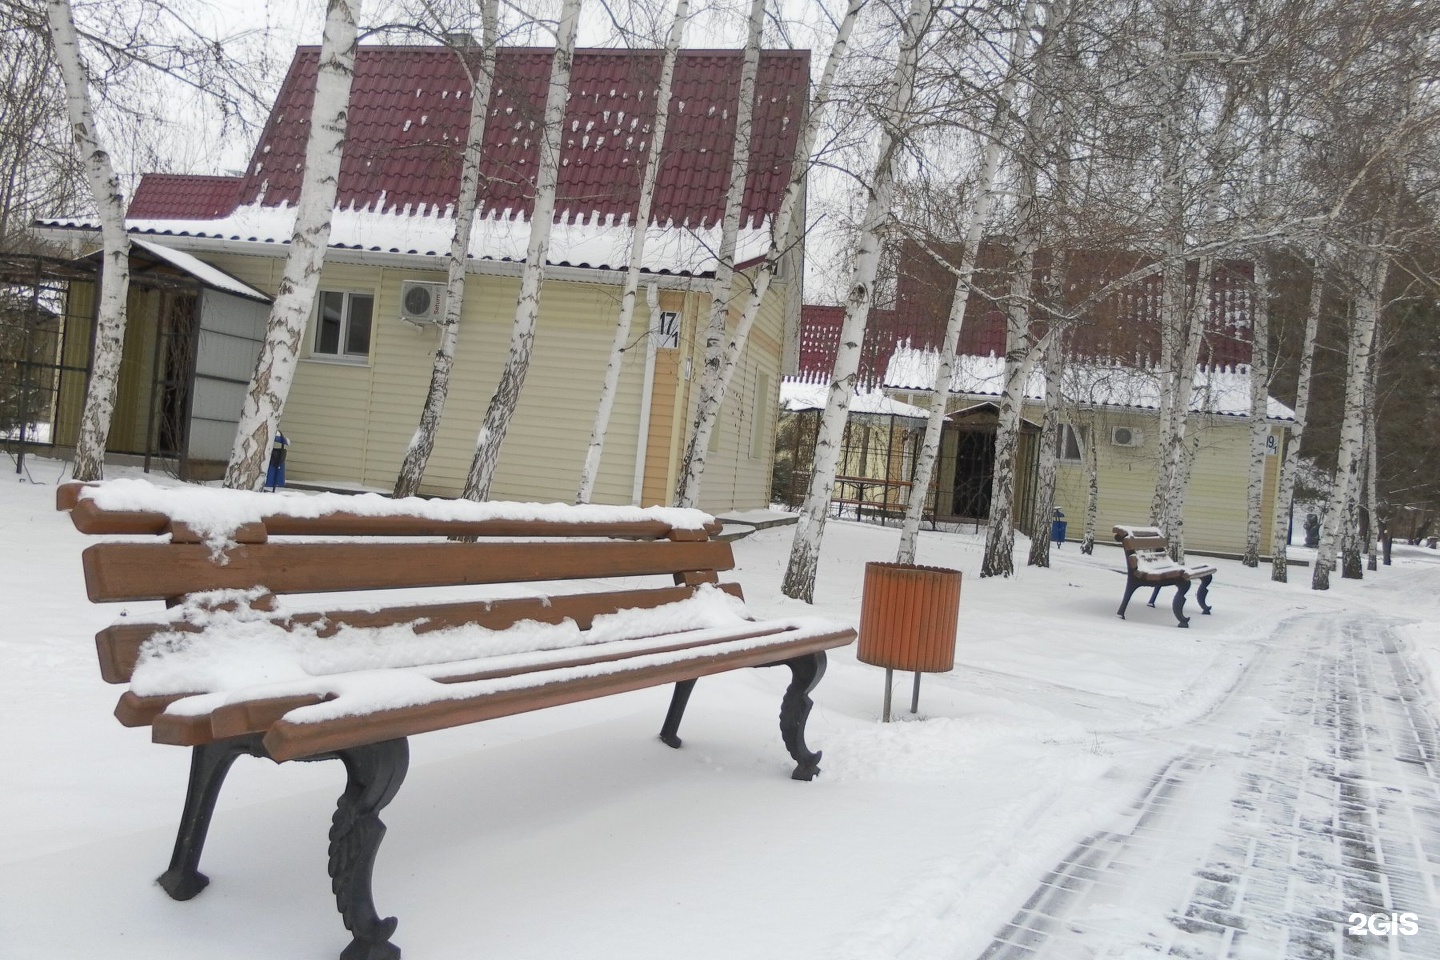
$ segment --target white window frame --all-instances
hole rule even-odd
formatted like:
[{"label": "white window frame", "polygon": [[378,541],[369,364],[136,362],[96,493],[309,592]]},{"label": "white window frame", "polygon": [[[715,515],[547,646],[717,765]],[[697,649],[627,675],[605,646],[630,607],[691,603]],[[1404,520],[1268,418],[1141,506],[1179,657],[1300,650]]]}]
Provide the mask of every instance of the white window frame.
[{"label": "white window frame", "polygon": [[[374,348],[377,330],[377,311],[379,296],[375,289],[334,287],[317,290],[311,317],[310,358],[323,362],[357,365],[368,365]],[[371,302],[369,335],[365,353],[349,352],[344,349],[350,337],[351,305],[355,297],[367,297]],[[322,333],[321,314],[323,300],[328,295],[339,295],[343,297],[341,325],[337,340],[337,352],[331,352],[320,349],[320,338]]]}]

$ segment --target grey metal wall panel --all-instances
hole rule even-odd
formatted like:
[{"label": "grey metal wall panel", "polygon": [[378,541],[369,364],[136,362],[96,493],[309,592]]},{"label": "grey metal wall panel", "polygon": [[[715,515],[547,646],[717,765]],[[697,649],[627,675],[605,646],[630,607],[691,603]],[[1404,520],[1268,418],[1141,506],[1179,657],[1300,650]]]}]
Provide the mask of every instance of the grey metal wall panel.
[{"label": "grey metal wall panel", "polygon": [[192,413],[192,420],[206,419],[210,420],[227,421],[234,427],[238,422],[247,386],[215,380],[201,380],[197,378]]},{"label": "grey metal wall panel", "polygon": [[226,461],[230,455],[245,393],[262,345],[270,306],[208,289],[203,296],[196,353],[188,453],[192,459]]},{"label": "grey metal wall panel", "polygon": [[235,432],[235,423],[231,421],[220,421],[195,418],[191,423],[190,447],[189,452],[190,457],[197,460],[228,461],[232,448]]},{"label": "grey metal wall panel", "polygon": [[270,309],[268,305],[206,289],[203,298],[201,317],[201,329],[259,341],[263,339]]},{"label": "grey metal wall panel", "polygon": [[199,338],[196,362],[196,376],[248,382],[254,371],[259,345],[257,341],[217,333],[202,328]]}]

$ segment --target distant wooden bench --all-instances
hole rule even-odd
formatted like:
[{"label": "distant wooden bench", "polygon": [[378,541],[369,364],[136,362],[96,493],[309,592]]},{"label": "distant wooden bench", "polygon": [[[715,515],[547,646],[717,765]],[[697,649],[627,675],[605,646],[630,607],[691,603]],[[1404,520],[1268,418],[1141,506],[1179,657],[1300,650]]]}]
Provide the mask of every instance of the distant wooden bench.
[{"label": "distant wooden bench", "polygon": [[[734,567],[730,544],[710,539],[720,526],[698,512],[596,507],[540,508],[540,519],[514,518],[515,505],[438,501],[380,516],[341,511],[300,516],[316,499],[114,483],[62,486],[57,500],[83,534],[128,536],[91,545],[82,553],[87,592],[92,602],[162,600],[172,608],[161,622],[124,618],[96,635],[102,677],[130,685],[115,713],[126,726],[150,726],[153,741],[193,747],[189,786],[171,864],[158,881],[175,900],[190,899],[209,883],[197,867],[222,781],[238,755],[264,756],[276,761],[340,759],[348,776],[330,831],[329,871],[339,910],[353,939],[341,958],[375,960],[400,956],[390,938],[397,920],[376,914],[370,878],[384,829],[377,814],[396,794],[407,771],[409,735],[662,684],[676,684],[659,739],[675,748],[685,706],[697,678],[737,668],[785,665],[793,674],[780,709],[780,733],[803,781],[816,776],[821,755],[804,743],[811,692],[824,674],[827,649],[851,643],[856,634],[848,626],[810,618],[756,621],[744,609],[738,584],[718,584],[718,572]],[[670,577],[669,586],[490,600],[458,599],[407,606],[355,604],[351,609],[292,611],[278,598],[288,595],[643,576]],[[209,505],[255,507],[257,496],[274,511],[242,518],[222,535],[201,528]],[[190,498],[193,517],[166,505]],[[688,528],[664,518],[700,518]],[[331,495],[358,508],[362,501]]]},{"label": "distant wooden bench", "polygon": [[1198,580],[1200,585],[1195,598],[1204,614],[1211,614],[1211,608],[1207,603],[1208,589],[1217,568],[1208,564],[1183,565],[1172,560],[1167,553],[1168,541],[1157,528],[1122,525],[1113,527],[1114,536],[1124,549],[1126,559],[1127,579],[1124,597],[1117,613],[1123,620],[1133,592],[1142,587],[1153,587],[1148,606],[1154,607],[1161,589],[1166,586],[1175,586],[1176,594],[1172,602],[1172,610],[1181,628],[1188,627],[1189,619],[1184,614],[1184,605],[1191,581]]}]

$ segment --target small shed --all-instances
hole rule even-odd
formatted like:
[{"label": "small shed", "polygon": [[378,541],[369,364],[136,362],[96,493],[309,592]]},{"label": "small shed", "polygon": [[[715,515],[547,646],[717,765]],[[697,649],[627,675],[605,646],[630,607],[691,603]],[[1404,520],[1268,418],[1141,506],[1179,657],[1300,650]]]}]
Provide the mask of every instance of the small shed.
[{"label": "small shed", "polygon": [[[107,453],[139,456],[148,468],[155,458],[167,462],[183,479],[208,479],[218,476],[229,456],[242,404],[265,334],[272,298],[187,253],[147,240],[131,237],[131,285],[119,382]],[[96,292],[101,268],[99,252],[70,264],[74,269],[65,274],[61,328],[45,376],[53,386],[51,446],[63,449],[75,446],[94,351]]]}]

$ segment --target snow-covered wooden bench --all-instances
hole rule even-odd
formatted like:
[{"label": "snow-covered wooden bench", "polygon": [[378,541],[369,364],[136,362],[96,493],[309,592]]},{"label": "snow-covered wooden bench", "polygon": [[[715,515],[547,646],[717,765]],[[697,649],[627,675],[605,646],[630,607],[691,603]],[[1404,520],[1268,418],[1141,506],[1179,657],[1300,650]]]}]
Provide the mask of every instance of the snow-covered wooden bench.
[{"label": "snow-covered wooden bench", "polygon": [[1198,580],[1200,585],[1195,598],[1204,614],[1212,613],[1207,601],[1209,587],[1217,568],[1208,564],[1179,564],[1167,554],[1168,541],[1157,527],[1117,525],[1113,529],[1114,536],[1124,549],[1126,559],[1127,579],[1124,597],[1117,613],[1123,620],[1132,595],[1139,587],[1153,587],[1148,606],[1154,607],[1160,591],[1164,586],[1175,586],[1176,594],[1172,602],[1172,609],[1180,627],[1188,627],[1189,619],[1184,614],[1184,605],[1191,581]]},{"label": "snow-covered wooden bench", "polygon": [[[107,536],[82,553],[88,596],[93,603],[163,600],[169,609],[152,621],[128,615],[96,636],[103,679],[130,684],[115,710],[122,724],[151,727],[153,741],[193,747],[190,781],[172,861],[159,882],[174,899],[190,899],[209,883],[197,866],[223,778],[240,754],[278,761],[340,759],[349,777],[330,831],[329,870],[338,907],[354,939],[341,955],[344,960],[398,958],[393,918],[381,919],[373,905],[370,877],[384,828],[377,814],[396,794],[407,770],[409,735],[657,685],[676,684],[659,738],[675,748],[683,712],[696,678],[736,668],[785,665],[793,674],[779,709],[782,740],[796,763],[792,777],[808,780],[817,774],[820,755],[804,743],[810,695],[826,669],[825,650],[854,640],[850,627],[813,618],[756,621],[745,609],[738,584],[717,582],[733,564],[730,544],[709,539],[720,526],[700,511],[451,501],[394,501],[377,496],[296,496],[153,486],[140,480],[62,486],[57,499],[82,533]],[[484,599],[448,598],[411,605],[387,604],[383,590],[666,576],[664,586]],[[341,609],[303,607],[286,595],[377,590]]]}]

